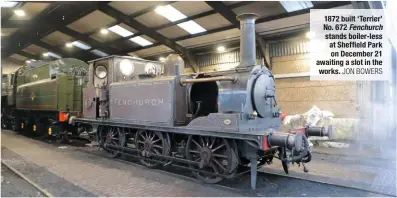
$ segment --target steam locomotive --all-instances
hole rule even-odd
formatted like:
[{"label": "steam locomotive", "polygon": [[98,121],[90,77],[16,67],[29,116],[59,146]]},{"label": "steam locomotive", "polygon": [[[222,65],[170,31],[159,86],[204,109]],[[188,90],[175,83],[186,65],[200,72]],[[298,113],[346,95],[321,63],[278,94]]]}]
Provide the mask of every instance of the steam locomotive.
[{"label": "steam locomotive", "polygon": [[90,125],[94,139],[110,156],[115,157],[121,154],[130,155],[139,159],[144,166],[153,167],[171,165],[191,170],[195,177],[207,183],[216,183],[225,178],[230,178],[238,175],[238,167],[249,165],[251,173],[251,187],[255,188],[256,183],[257,167],[272,162],[273,158],[280,158],[287,173],[289,163],[308,163],[311,159],[311,150],[307,135],[328,135],[323,129],[308,128],[298,133],[279,132],[281,125],[280,111],[277,106],[274,76],[265,66],[256,65],[255,50],[255,14],[243,14],[238,16],[241,23],[240,58],[240,65],[228,71],[190,74],[183,74],[184,62],[179,55],[169,55],[164,63],[164,71],[159,71],[162,66],[158,63],[129,57],[113,56],[90,61],[87,88],[83,88],[83,117],[74,119],[74,123]]},{"label": "steam locomotive", "polygon": [[[35,131],[44,131],[37,128],[47,129],[47,135],[67,137],[68,133],[77,136],[84,130],[88,133],[93,143],[97,143],[110,157],[116,157],[122,154],[138,158],[143,165],[151,168],[170,165],[190,170],[196,178],[207,183],[216,183],[226,178],[230,178],[243,174],[240,167],[248,167],[251,174],[251,187],[256,188],[257,167],[271,163],[274,158],[280,159],[286,172],[290,163],[298,163],[303,165],[311,161],[311,148],[307,136],[325,136],[330,134],[322,128],[309,127],[303,130],[281,132],[281,116],[276,100],[275,80],[271,72],[265,66],[256,64],[255,51],[255,14],[243,14],[238,16],[241,26],[240,51],[240,65],[227,71],[205,73],[183,74],[184,62],[180,56],[175,54],[169,55],[164,63],[125,56],[110,56],[91,61],[86,64],[75,59],[62,59],[31,69],[24,67],[11,76],[7,90],[8,103],[2,115],[2,121],[16,130],[28,129]],[[76,71],[87,71],[76,74]]]}]

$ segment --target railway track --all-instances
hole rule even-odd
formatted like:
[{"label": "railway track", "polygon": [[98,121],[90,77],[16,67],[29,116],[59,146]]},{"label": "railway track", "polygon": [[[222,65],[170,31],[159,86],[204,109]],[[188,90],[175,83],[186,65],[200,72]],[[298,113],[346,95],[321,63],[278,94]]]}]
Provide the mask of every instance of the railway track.
[{"label": "railway track", "polygon": [[[169,174],[173,176],[197,182],[203,185],[207,185],[221,189],[228,190],[247,196],[270,196],[262,192],[269,192],[270,188],[274,193],[277,191],[283,191],[283,188],[287,186],[295,191],[299,191],[299,186],[303,186],[313,188],[318,188],[325,193],[320,196],[329,196],[326,191],[335,191],[342,190],[351,191],[352,195],[357,195],[356,193],[361,191],[364,194],[370,194],[370,196],[389,196],[391,195],[360,189],[347,187],[340,185],[331,184],[308,179],[297,178],[287,175],[271,174],[259,171],[258,170],[257,190],[252,190],[250,186],[250,177],[249,173],[233,179],[227,179],[217,184],[206,184],[196,178],[188,171],[167,166],[160,169],[152,169],[150,170],[165,174]],[[140,164],[139,165],[139,160],[126,156],[122,156],[119,158],[112,159],[122,163],[143,168],[148,168]],[[79,147],[77,150],[94,155],[102,157],[109,158],[106,153],[98,149]],[[306,189],[306,191],[302,191],[301,195],[293,195],[296,196],[310,196],[306,192],[312,191],[310,189]],[[281,192],[278,196],[287,196],[290,194],[283,195]],[[369,196],[367,195],[359,195],[362,196]],[[278,195],[271,195],[276,196]]]},{"label": "railway track", "polygon": [[4,166],[6,167],[13,172],[22,179],[32,186],[40,192],[41,192],[43,196],[48,197],[54,197],[53,195],[43,188],[38,184],[34,182],[26,176],[17,170],[7,163],[2,160],[1,162],[2,166]]},{"label": "railway track", "polygon": [[[250,187],[250,178],[249,173],[233,179],[227,179],[217,184],[205,184],[195,178],[189,170],[183,170],[169,166],[158,169],[151,169],[151,171],[155,171],[160,173],[165,174],[196,182],[205,185],[221,189],[231,191],[244,196],[332,196],[331,194],[336,192],[338,196],[369,196],[366,194],[372,194],[372,196],[377,196],[386,195],[376,192],[366,191],[361,189],[359,190],[331,184],[299,178],[293,178],[287,175],[283,175],[271,174],[258,171],[257,189],[253,191]],[[107,154],[98,148],[85,146],[86,141],[79,140],[75,140],[70,144],[58,144],[55,142],[35,137],[34,139],[40,140],[58,147],[61,146],[66,146],[74,150],[83,152],[101,157],[110,158]],[[124,155],[119,158],[111,159],[123,163],[138,167],[148,169],[139,163],[139,160]],[[291,193],[295,193],[294,195],[286,194],[287,192]],[[312,192],[316,192],[320,194],[309,194]]]}]

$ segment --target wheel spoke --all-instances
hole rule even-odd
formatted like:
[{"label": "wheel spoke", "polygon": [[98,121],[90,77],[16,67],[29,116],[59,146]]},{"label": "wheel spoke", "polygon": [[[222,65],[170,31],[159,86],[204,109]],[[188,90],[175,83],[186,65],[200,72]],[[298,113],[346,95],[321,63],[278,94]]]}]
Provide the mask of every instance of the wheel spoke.
[{"label": "wheel spoke", "polygon": [[154,144],[161,140],[162,139],[158,139],[152,142]]},{"label": "wheel spoke", "polygon": [[212,151],[213,153],[224,146],[224,144],[221,144],[221,145],[217,147],[214,149],[212,149]]},{"label": "wheel spoke", "polygon": [[209,147],[211,150],[215,142],[216,138],[213,138],[211,145]]},{"label": "wheel spoke", "polygon": [[203,139],[202,136],[199,136],[200,141],[203,147],[205,147],[205,144]]},{"label": "wheel spoke", "polygon": [[156,154],[161,155],[161,151],[160,153],[157,149],[153,148],[152,149]]},{"label": "wheel spoke", "polygon": [[145,139],[148,139],[149,137],[148,133],[149,132],[145,131]]},{"label": "wheel spoke", "polygon": [[212,154],[212,156],[222,158],[228,159],[228,157],[224,155],[214,154]]},{"label": "wheel spoke", "polygon": [[193,161],[197,162],[201,160],[201,157],[199,157]]},{"label": "wheel spoke", "polygon": [[[219,173],[218,169],[216,167],[212,162],[210,165],[210,166],[213,170],[214,173]],[[209,177],[211,177],[210,175]],[[216,177],[216,176],[215,175],[215,177]]]},{"label": "wheel spoke", "polygon": [[192,141],[201,149],[202,148],[192,137]]},{"label": "wheel spoke", "polygon": [[143,139],[144,141],[146,139],[141,133],[140,135]]},{"label": "wheel spoke", "polygon": [[226,171],[226,168],[222,165],[216,160],[212,160],[214,163],[215,161],[215,164],[219,166],[223,171]]},{"label": "wheel spoke", "polygon": [[152,137],[151,135],[150,140],[152,140],[152,142],[155,136],[155,133],[151,133]]},{"label": "wheel spoke", "polygon": [[153,147],[163,149],[163,147],[158,145],[153,145]]},{"label": "wheel spoke", "polygon": [[194,150],[189,150],[189,152],[194,153],[200,154],[199,153],[201,152]]},{"label": "wheel spoke", "polygon": [[143,144],[145,143],[142,141],[138,141],[138,143]]}]

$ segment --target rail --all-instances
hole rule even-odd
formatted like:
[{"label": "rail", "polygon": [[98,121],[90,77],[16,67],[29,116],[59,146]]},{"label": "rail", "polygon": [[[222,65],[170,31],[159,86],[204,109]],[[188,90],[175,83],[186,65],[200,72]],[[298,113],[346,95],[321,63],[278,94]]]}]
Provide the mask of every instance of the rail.
[{"label": "rail", "polygon": [[20,177],[24,180],[30,184],[38,190],[44,195],[47,197],[54,197],[54,196],[44,189],[34,182],[32,181],[27,177],[11,166],[7,163],[3,161],[1,161],[1,164],[5,166]]}]

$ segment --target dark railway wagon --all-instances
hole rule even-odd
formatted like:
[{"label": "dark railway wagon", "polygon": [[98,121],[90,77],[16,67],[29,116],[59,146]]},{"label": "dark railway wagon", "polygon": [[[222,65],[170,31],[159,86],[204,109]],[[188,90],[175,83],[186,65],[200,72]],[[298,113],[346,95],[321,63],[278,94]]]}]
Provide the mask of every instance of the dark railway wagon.
[{"label": "dark railway wagon", "polygon": [[111,56],[89,62],[88,82],[87,87],[83,89],[83,117],[75,119],[75,123],[92,125],[92,138],[113,157],[123,154],[130,155],[140,159],[141,163],[149,167],[172,165],[191,170],[197,178],[208,183],[216,183],[225,178],[230,178],[239,174],[239,166],[249,166],[251,171],[251,186],[255,188],[257,166],[272,162],[275,157],[281,160],[287,173],[289,163],[308,163],[311,158],[311,150],[307,137],[310,133],[326,135],[325,131],[318,133],[308,130],[293,134],[279,131],[281,126],[280,110],[277,106],[275,83],[272,73],[265,66],[255,64],[255,14],[244,14],[237,17],[241,22],[241,65],[227,71],[186,75],[183,74],[184,62],[178,55],[169,55],[161,70],[161,63],[121,56]]}]

